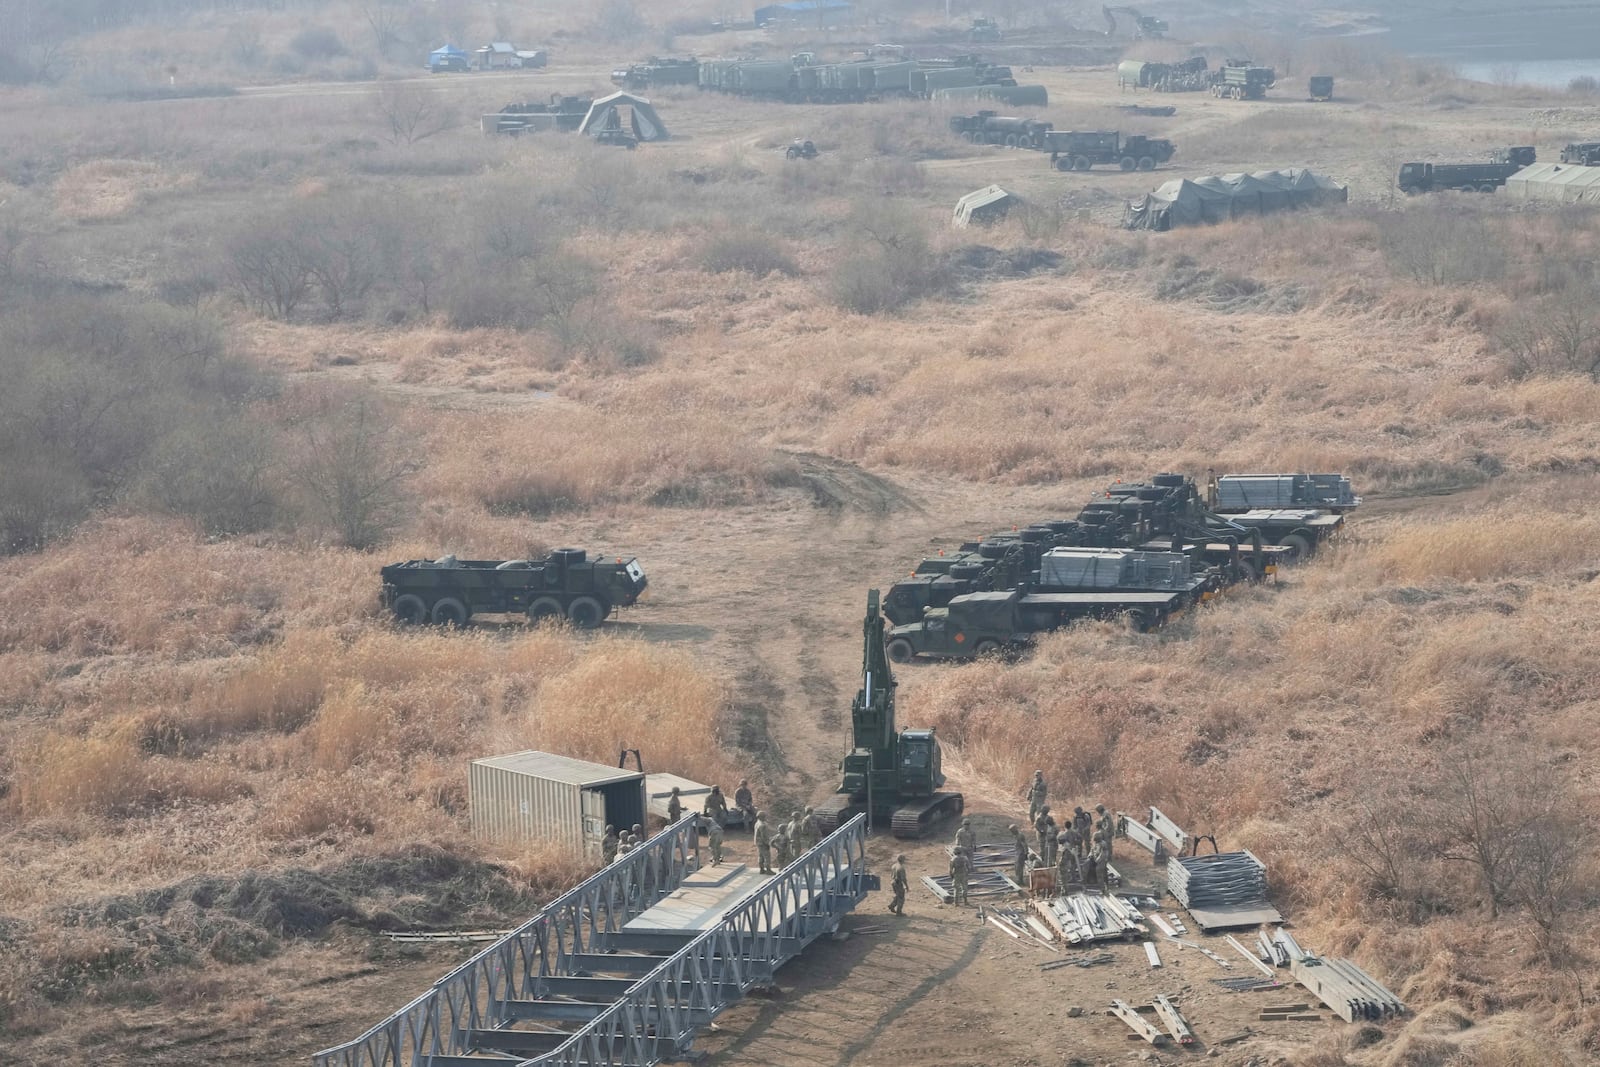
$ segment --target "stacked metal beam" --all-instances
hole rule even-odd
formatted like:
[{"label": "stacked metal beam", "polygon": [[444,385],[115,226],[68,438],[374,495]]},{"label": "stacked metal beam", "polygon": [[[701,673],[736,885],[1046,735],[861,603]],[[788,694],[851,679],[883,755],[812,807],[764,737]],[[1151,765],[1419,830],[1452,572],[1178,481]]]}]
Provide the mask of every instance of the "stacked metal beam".
[{"label": "stacked metal beam", "polygon": [[1076,945],[1097,941],[1144,936],[1147,932],[1141,913],[1133,904],[1116,896],[1079,892],[1061,898],[1037,900],[1032,905],[1037,915],[1066,943]]},{"label": "stacked metal beam", "polygon": [[1174,857],[1168,865],[1169,890],[1188,909],[1263,905],[1267,903],[1267,884],[1265,867],[1254,855],[1247,851],[1188,857]]},{"label": "stacked metal beam", "polygon": [[1360,1020],[1378,1020],[1406,1014],[1406,1008],[1389,990],[1349,960],[1329,957],[1320,958],[1308,955],[1290,962],[1290,969],[1295,978],[1333,1011],[1348,1022]]}]

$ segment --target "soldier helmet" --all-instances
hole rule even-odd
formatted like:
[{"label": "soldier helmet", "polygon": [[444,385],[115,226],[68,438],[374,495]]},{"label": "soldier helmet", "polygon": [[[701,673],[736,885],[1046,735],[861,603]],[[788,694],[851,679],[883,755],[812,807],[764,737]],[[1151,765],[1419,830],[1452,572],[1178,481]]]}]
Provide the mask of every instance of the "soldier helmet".
[{"label": "soldier helmet", "polygon": [[741,787],[748,785],[748,779],[740,779],[739,783]]},{"label": "soldier helmet", "polygon": [[766,816],[766,811],[757,811],[756,816],[757,820],[765,820]]},{"label": "soldier helmet", "polygon": [[792,817],[796,819],[800,818],[802,813],[797,809],[792,812]]},{"label": "soldier helmet", "polygon": [[896,862],[905,862],[906,858],[906,854],[902,853],[896,854]]},{"label": "soldier helmet", "polygon": [[963,827],[970,827],[971,823],[970,817],[966,818],[963,818],[962,823]]},{"label": "soldier helmet", "polygon": [[680,795],[680,787],[674,785],[671,789],[671,795]]},{"label": "soldier helmet", "polygon": [[1083,814],[1084,810],[1081,805],[1074,808],[1074,814]]},{"label": "soldier helmet", "polygon": [[1046,814],[1051,811],[1050,807],[1046,805],[1040,808],[1041,814]]},{"label": "soldier helmet", "polygon": [[636,835],[642,832],[643,828],[641,824],[633,824],[632,830]]},{"label": "soldier helmet", "polygon": [[1035,770],[1034,775],[1037,778],[1043,778],[1043,770]]},{"label": "soldier helmet", "polygon": [[805,814],[809,815],[814,814],[814,809],[812,806],[808,806],[803,810],[805,810]]},{"label": "soldier helmet", "polygon": [[1018,824],[1010,824],[1008,828],[1010,832],[1015,833],[1019,832]]},{"label": "soldier helmet", "polygon": [[716,794],[720,794],[721,790],[719,785],[713,785],[711,788],[711,793]]},{"label": "soldier helmet", "polygon": [[1104,814],[1106,810],[1104,804],[1097,804],[1095,809],[1097,813]]},{"label": "soldier helmet", "polygon": [[613,833],[615,830],[614,826],[608,823],[605,828],[605,832],[608,834]]}]

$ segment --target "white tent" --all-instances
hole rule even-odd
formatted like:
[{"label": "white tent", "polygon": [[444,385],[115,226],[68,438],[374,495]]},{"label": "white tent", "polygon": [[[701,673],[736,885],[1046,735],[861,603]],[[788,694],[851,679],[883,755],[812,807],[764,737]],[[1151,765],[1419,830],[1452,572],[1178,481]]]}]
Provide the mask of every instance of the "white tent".
[{"label": "white tent", "polygon": [[621,126],[620,109],[626,107],[630,110],[629,128],[640,141],[654,141],[667,139],[669,134],[649,100],[623,91],[593,101],[578,131],[583,134],[593,135],[603,128]]},{"label": "white tent", "polygon": [[1536,200],[1560,202],[1600,202],[1600,167],[1558,163],[1535,163],[1506,178],[1505,195],[1520,200]]},{"label": "white tent", "polygon": [[985,224],[1002,218],[1016,201],[1015,195],[998,185],[991,185],[962,196],[954,209],[953,226],[965,227],[971,224]]}]

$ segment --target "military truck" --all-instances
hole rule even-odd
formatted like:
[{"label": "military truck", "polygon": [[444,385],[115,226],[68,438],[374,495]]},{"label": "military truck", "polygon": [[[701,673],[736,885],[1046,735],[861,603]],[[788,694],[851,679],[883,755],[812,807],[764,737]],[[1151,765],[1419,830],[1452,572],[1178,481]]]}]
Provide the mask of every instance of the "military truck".
[{"label": "military truck", "polygon": [[1586,166],[1600,165],[1600,142],[1571,143],[1563,148],[1560,157],[1562,163]]},{"label": "military truck", "polygon": [[611,72],[611,81],[618,86],[631,91],[640,91],[663,85],[694,85],[698,82],[699,61],[693,57],[654,57]]},{"label": "military truck", "polygon": [[1314,102],[1326,102],[1332,100],[1334,89],[1334,77],[1325,76],[1311,76],[1308,80],[1308,99]]},{"label": "military truck", "polygon": [[1276,76],[1273,68],[1256,66],[1245,60],[1227,60],[1213,77],[1212,90],[1213,95],[1221,98],[1254,100],[1263,98],[1268,90],[1275,84]]},{"label": "military truck", "polygon": [[591,558],[583,549],[561,548],[538,560],[460,560],[453,556],[399,562],[381,568],[381,604],[401,623],[465,626],[475,614],[519,613],[534,622],[563,617],[584,630],[599,626],[616,608],[635,604],[649,584],[637,560],[631,557]]},{"label": "military truck", "polygon": [[1097,164],[1116,164],[1126,173],[1134,170],[1151,171],[1159,164],[1170,160],[1176,151],[1173,141],[1138,135],[1122,137],[1118,131],[1049,131],[1045,132],[1040,148],[1049,152],[1050,166],[1061,171],[1075,170],[1086,171]]},{"label": "military truck", "polygon": [[969,36],[973,42],[999,42],[1002,38],[1002,31],[997,21],[992,18],[984,17],[973,18]]},{"label": "military truck", "polygon": [[1039,146],[1051,130],[1051,122],[1014,116],[1002,116],[991,110],[983,110],[974,115],[949,117],[950,130],[969,143],[1003,145],[1007,147],[1031,149]]},{"label": "military truck", "polygon": [[1536,160],[1535,149],[1529,146],[1516,146],[1499,150],[1491,155],[1489,163],[1448,163],[1408,162],[1401,166],[1397,181],[1399,188],[1407,194],[1449,190],[1467,192],[1493,193],[1495,189],[1504,185],[1507,178]]},{"label": "military truck", "polygon": [[1342,515],[1360,506],[1362,498],[1354,493],[1349,478],[1339,474],[1298,474],[1281,474],[1222,475],[1216,479],[1216,488],[1210,503],[1212,510],[1224,515],[1266,508],[1315,508]]},{"label": "military truck", "polygon": [[1281,552],[1268,554],[1290,564],[1315,553],[1317,547],[1343,529],[1343,515],[1317,508],[1250,508],[1223,515],[1209,506],[1192,479],[1177,473],[1156,474],[1149,483],[1116,483],[1081,513],[1079,519],[1113,524],[1132,523],[1152,537],[1180,535],[1193,540],[1237,540],[1241,547],[1246,543],[1278,546]]}]

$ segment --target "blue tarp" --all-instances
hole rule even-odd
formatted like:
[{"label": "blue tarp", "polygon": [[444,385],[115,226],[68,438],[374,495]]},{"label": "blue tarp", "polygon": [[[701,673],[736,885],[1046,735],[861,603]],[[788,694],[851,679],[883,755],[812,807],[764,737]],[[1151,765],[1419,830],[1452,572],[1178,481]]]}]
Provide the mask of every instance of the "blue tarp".
[{"label": "blue tarp", "polygon": [[757,27],[778,19],[846,12],[852,7],[846,0],[789,0],[789,2],[771,4],[754,10],[754,20]]}]

